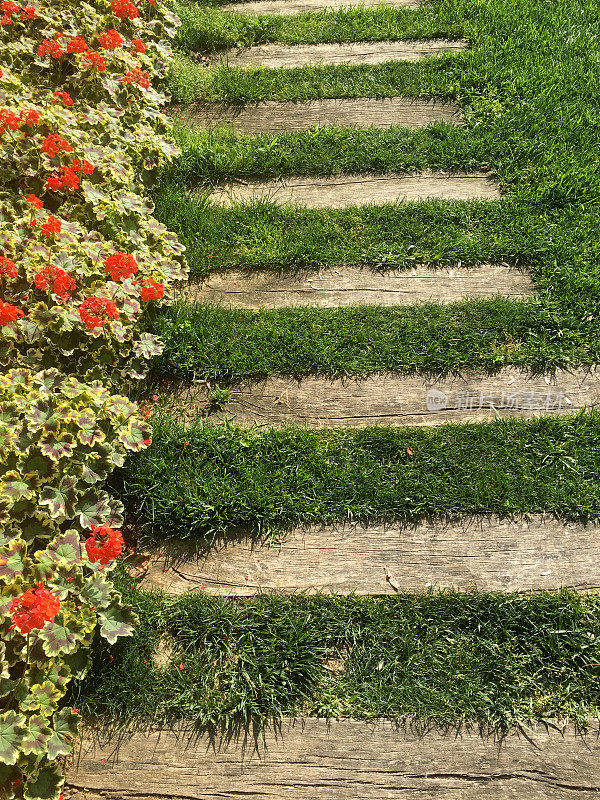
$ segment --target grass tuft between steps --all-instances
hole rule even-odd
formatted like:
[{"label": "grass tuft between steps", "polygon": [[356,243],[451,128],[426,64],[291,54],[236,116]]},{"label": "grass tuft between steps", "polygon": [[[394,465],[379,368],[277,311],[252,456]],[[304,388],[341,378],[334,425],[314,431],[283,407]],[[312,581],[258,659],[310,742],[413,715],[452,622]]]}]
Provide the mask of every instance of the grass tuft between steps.
[{"label": "grass tuft between steps", "polygon": [[[420,596],[401,595],[383,599],[331,596],[261,596],[251,600],[215,599],[199,593],[174,598],[125,589],[142,620],[133,637],[110,649],[98,642],[90,675],[72,691],[71,699],[85,714],[150,719],[186,718],[205,723],[245,718],[260,722],[289,714],[367,718],[408,716],[457,724],[463,720],[480,721],[502,729],[520,721],[537,718],[557,718],[581,721],[600,712],[600,598],[566,592],[529,595],[434,592]],[[159,642],[170,642],[167,663],[161,668],[154,666],[153,653]]]},{"label": "grass tuft between steps", "polygon": [[397,428],[377,426],[360,429],[241,429],[232,425],[199,424],[187,429],[168,419],[155,419],[153,447],[129,458],[126,469],[113,475],[111,489],[127,504],[129,519],[136,518],[144,534],[158,542],[169,537],[184,539],[210,538],[239,526],[257,531],[275,531],[298,524],[386,518],[396,519],[488,513],[507,514],[551,512],[579,519],[600,518],[600,414],[584,412],[566,417],[498,420],[484,423],[448,424],[433,428]]}]

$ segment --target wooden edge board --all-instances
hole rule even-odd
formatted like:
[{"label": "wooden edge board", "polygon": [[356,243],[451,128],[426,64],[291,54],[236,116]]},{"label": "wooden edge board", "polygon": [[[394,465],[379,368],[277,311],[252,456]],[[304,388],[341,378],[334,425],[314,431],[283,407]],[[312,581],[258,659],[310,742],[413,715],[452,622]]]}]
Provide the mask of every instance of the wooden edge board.
[{"label": "wooden edge board", "polygon": [[283,15],[292,15],[326,10],[335,12],[339,10],[362,7],[369,8],[385,7],[414,9],[419,7],[419,0],[261,0],[253,1],[243,2],[229,3],[221,7],[222,11],[244,14],[251,14],[264,15],[268,14]]},{"label": "wooden edge board", "polygon": [[438,199],[445,200],[495,200],[501,197],[498,183],[485,172],[455,173],[425,171],[414,175],[393,174],[377,175],[348,175],[316,177],[291,176],[278,180],[249,182],[231,181],[212,187],[209,195],[212,202],[225,206],[260,200],[282,205],[292,204],[314,209],[341,208]]},{"label": "wooden edge board", "polygon": [[213,595],[251,596],[261,592],[319,592],[376,596],[392,595],[397,592],[420,593],[431,588],[512,592],[568,588],[590,591],[600,590],[600,528],[537,515],[530,518],[471,517],[452,523],[444,522],[346,524],[297,528],[272,544],[243,533],[234,535],[199,553],[183,542],[163,543],[137,575],[143,574],[142,588],[161,590],[174,595],[197,590]]},{"label": "wooden edge board", "polygon": [[[209,420],[218,422],[226,418],[241,426],[276,426],[296,424],[312,427],[346,427],[359,428],[376,424],[430,426],[450,422],[480,421],[500,417],[528,417],[563,414],[597,406],[600,399],[600,370],[595,366],[566,371],[557,371],[552,375],[535,375],[518,368],[504,368],[493,375],[478,373],[442,377],[419,374],[406,376],[379,373],[363,378],[330,378],[322,376],[308,376],[301,378],[278,376],[236,384],[229,387],[230,399],[220,412],[210,416]],[[173,384],[163,387],[162,402],[170,414],[185,424],[206,415],[209,389],[205,384]]]},{"label": "wooden edge board", "polygon": [[451,267],[429,268],[423,265],[417,265],[411,269],[389,271],[382,273],[355,267],[344,267],[325,269],[313,273],[279,275],[272,272],[241,272],[212,273],[201,282],[192,280],[181,285],[178,295],[187,300],[217,304],[233,308],[258,309],[262,308],[273,309],[294,306],[305,306],[328,308],[361,305],[402,306],[428,301],[445,304],[467,298],[490,298],[498,296],[515,299],[532,296],[534,288],[529,274],[502,264],[493,264],[469,268]]},{"label": "wooden edge board", "polygon": [[276,43],[228,50],[215,55],[215,60],[232,67],[260,66],[270,68],[291,68],[322,64],[326,65],[355,64],[378,64],[396,60],[414,61],[448,52],[459,52],[468,49],[468,42],[463,39],[453,40],[432,39],[428,40],[408,40],[361,42],[287,45]]},{"label": "wooden edge board", "polygon": [[460,728],[422,727],[385,721],[299,719],[288,719],[258,735],[244,727],[231,734],[195,729],[192,722],[107,734],[91,731],[80,740],[67,780],[71,798],[74,790],[85,790],[87,800],[103,797],[109,800],[176,797],[191,800],[221,800],[237,796],[261,800],[433,800],[506,800],[513,797],[522,800],[589,800],[600,797],[600,745],[598,721],[590,720],[587,732],[580,732],[571,725],[532,725],[520,731],[512,729],[504,738],[466,724]]},{"label": "wooden edge board", "polygon": [[437,99],[393,97],[385,98],[329,99],[305,101],[269,101],[253,103],[219,103],[197,104],[173,107],[172,114],[190,126],[206,129],[221,126],[231,126],[239,133],[250,135],[270,133],[301,132],[317,126],[323,127],[335,125],[357,128],[370,128],[387,129],[395,125],[414,129],[438,122],[457,124],[462,122],[459,106],[455,103]]}]

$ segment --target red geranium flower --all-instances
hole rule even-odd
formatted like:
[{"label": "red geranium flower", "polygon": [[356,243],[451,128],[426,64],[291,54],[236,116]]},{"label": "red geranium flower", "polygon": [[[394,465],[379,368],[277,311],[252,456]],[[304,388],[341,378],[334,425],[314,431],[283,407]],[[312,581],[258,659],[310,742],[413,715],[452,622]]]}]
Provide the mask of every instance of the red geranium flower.
[{"label": "red geranium flower", "polygon": [[114,29],[110,29],[99,37],[100,44],[104,50],[110,50],[119,48],[123,46],[124,40],[122,36]]},{"label": "red geranium flower", "polygon": [[85,542],[86,552],[91,563],[100,562],[100,566],[105,566],[122,552],[123,544],[123,537],[120,531],[111,528],[105,525],[100,526],[91,525],[92,535]]},{"label": "red geranium flower", "polygon": [[30,19],[34,19],[37,15],[36,9],[32,6],[28,6],[23,9],[20,14],[20,18],[23,20]]},{"label": "red geranium flower", "polygon": [[58,134],[55,133],[48,136],[40,147],[40,150],[46,153],[50,157],[56,157],[62,151],[69,153],[73,151],[72,146]]},{"label": "red geranium flower", "polygon": [[3,107],[0,111],[0,136],[7,130],[17,130],[21,122],[22,116],[21,114],[17,115],[12,111]]},{"label": "red geranium flower", "polygon": [[149,88],[150,84],[150,77],[148,73],[143,71],[138,67],[137,67],[127,72],[121,80],[124,83],[135,84],[139,85],[143,88]]},{"label": "red geranium flower", "polygon": [[37,50],[38,57],[43,57],[48,54],[53,58],[57,59],[61,57],[64,51],[57,41],[50,39],[45,39],[39,46]]},{"label": "red geranium flower", "polygon": [[65,106],[73,106],[73,101],[69,93],[65,91],[56,91],[52,93],[54,98],[56,102],[61,99]]},{"label": "red geranium flower", "polygon": [[53,265],[47,265],[40,270],[34,277],[34,283],[37,288],[43,291],[47,291],[51,288],[54,293],[62,299],[67,299],[69,292],[76,288],[76,284],[69,273],[62,269]]},{"label": "red geranium flower", "polygon": [[147,51],[148,47],[142,40],[138,39],[133,39],[132,44],[135,48],[136,52],[140,53],[144,53]]},{"label": "red geranium flower", "polygon": [[5,15],[9,15],[17,13],[19,9],[18,5],[10,0],[3,0],[0,4],[0,9]]},{"label": "red geranium flower", "polygon": [[115,253],[105,259],[104,263],[105,267],[105,272],[111,276],[113,280],[118,281],[126,279],[138,271],[138,266],[132,255],[128,255],[124,253]]},{"label": "red geranium flower", "polygon": [[100,72],[104,72],[106,70],[106,66],[104,57],[100,53],[93,51],[89,51],[91,52],[86,52],[83,58],[83,66],[90,68],[96,67]]},{"label": "red geranium flower", "polygon": [[32,109],[22,113],[22,117],[26,125],[30,127],[37,125],[42,115],[39,111]]},{"label": "red geranium flower", "polygon": [[49,215],[47,222],[41,226],[41,233],[48,237],[54,234],[60,233],[62,222],[53,215]]},{"label": "red geranium flower", "polygon": [[72,170],[76,172],[83,172],[88,175],[92,175],[94,170],[93,165],[89,161],[85,160],[81,163],[78,159],[75,159],[72,165]]},{"label": "red geranium flower", "polygon": [[43,587],[43,583],[39,583],[35,590],[29,589],[11,602],[11,613],[13,617],[13,624],[9,627],[16,628],[23,634],[29,633],[34,629],[42,629],[45,624],[56,616],[60,608],[60,599]]},{"label": "red geranium flower", "polygon": [[46,187],[54,191],[62,189],[78,189],[80,180],[79,177],[74,170],[68,167],[61,166],[59,172],[48,177]]},{"label": "red geranium flower", "polygon": [[158,299],[164,296],[164,288],[163,284],[157,282],[152,279],[144,279],[144,285],[141,291],[141,298],[144,303],[154,299]]},{"label": "red geranium flower", "polygon": [[118,319],[119,313],[114,302],[105,298],[90,296],[81,305],[79,310],[80,316],[86,327],[90,330],[96,327],[102,327],[110,322],[110,319]]},{"label": "red geranium flower", "polygon": [[139,17],[139,12],[137,8],[131,0],[112,0],[111,5],[111,9],[114,15],[118,17],[122,20],[127,19],[131,20]]},{"label": "red geranium flower", "polygon": [[18,276],[18,272],[15,266],[15,262],[12,260],[4,256],[0,256],[0,275],[3,274],[12,279],[16,279]]},{"label": "red geranium flower", "polygon": [[24,312],[15,306],[0,300],[0,327],[2,327],[16,321],[20,317],[24,316]]},{"label": "red geranium flower", "polygon": [[71,37],[67,47],[67,52],[76,54],[85,52],[89,50],[89,47],[83,36],[77,36]]},{"label": "red geranium flower", "polygon": [[24,199],[29,203],[35,206],[36,208],[41,209],[43,206],[43,201],[38,197],[34,194],[30,194]]}]

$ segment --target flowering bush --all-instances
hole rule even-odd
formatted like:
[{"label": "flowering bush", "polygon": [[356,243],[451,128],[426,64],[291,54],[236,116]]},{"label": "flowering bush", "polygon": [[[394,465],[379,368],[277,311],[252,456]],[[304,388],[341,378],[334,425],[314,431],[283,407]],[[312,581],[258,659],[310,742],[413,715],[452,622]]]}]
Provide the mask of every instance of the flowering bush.
[{"label": "flowering bush", "polygon": [[144,194],[157,169],[177,152],[169,140],[167,119],[159,110],[167,100],[151,83],[163,71],[177,19],[154,0],[18,0],[1,0],[0,11],[0,587],[0,798],[58,799],[63,780],[57,759],[69,753],[77,728],[78,710],[58,707],[70,680],[85,674],[89,658],[87,650],[96,629],[110,642],[131,633],[136,620],[107,577],[123,547],[123,508],[101,488],[112,468],[123,464],[126,453],[148,447],[152,437],[147,415],[117,391],[124,383],[145,376],[150,358],[161,351],[160,341],[143,329],[148,306],[171,301],[173,282],[185,276],[178,240],[151,216],[152,205]]}]

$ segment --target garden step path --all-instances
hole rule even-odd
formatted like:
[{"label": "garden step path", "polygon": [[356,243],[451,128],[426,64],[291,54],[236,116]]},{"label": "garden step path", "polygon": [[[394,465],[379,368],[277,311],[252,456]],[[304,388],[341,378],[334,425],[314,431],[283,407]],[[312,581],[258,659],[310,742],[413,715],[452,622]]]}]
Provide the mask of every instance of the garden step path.
[{"label": "garden step path", "polygon": [[432,40],[411,40],[337,43],[287,45],[276,43],[229,50],[215,56],[230,67],[261,66],[271,68],[290,68],[317,65],[363,64],[370,65],[383,63],[396,60],[413,61],[447,52],[456,52],[466,50],[469,44],[466,40],[430,39]]},{"label": "garden step path", "polygon": [[471,517],[453,522],[346,524],[295,529],[273,544],[242,534],[230,538],[199,554],[182,542],[164,543],[159,554],[152,555],[146,567],[141,586],[148,589],[159,589],[174,595],[200,589],[211,595],[251,596],[263,591],[352,593],[377,596],[402,592],[426,592],[430,587],[469,590],[514,592],[565,587],[589,591],[600,590],[600,531],[599,526],[578,524],[536,515],[530,518],[502,519],[495,517]]},{"label": "garden step path", "polygon": [[393,97],[389,98],[328,99],[305,101],[272,101],[238,104],[216,103],[179,107],[177,117],[183,116],[187,125],[205,128],[226,125],[233,126],[237,132],[249,135],[264,133],[301,132],[316,126],[350,126],[356,128],[374,127],[384,129],[397,125],[415,129],[436,122],[461,123],[459,107],[455,103],[433,99]]},{"label": "garden step path", "polygon": [[390,271],[383,273],[352,267],[322,269],[318,273],[277,275],[271,272],[247,273],[241,271],[210,274],[203,282],[192,281],[182,286],[181,295],[187,300],[215,303],[234,308],[258,309],[263,307],[272,309],[294,306],[307,306],[325,308],[360,305],[401,306],[430,301],[445,304],[465,298],[491,298],[499,295],[515,299],[530,296],[533,292],[533,285],[529,274],[501,264],[468,268],[450,267],[431,269],[424,265],[418,265],[411,269]]},{"label": "garden step path", "polygon": [[494,200],[500,197],[499,185],[488,175],[482,172],[465,173],[459,172],[449,174],[442,172],[427,171],[414,175],[391,174],[381,175],[358,175],[315,177],[291,176],[280,180],[251,182],[231,181],[211,188],[210,199],[214,202],[226,206],[256,200],[269,201],[281,206],[290,203],[315,209],[334,208],[416,201],[428,199],[457,200]]},{"label": "garden step path", "polygon": [[335,11],[342,9],[361,7],[372,8],[382,6],[386,7],[415,9],[419,6],[419,0],[260,0],[256,1],[231,3],[221,7],[222,10],[230,12],[263,15],[268,14],[289,15],[326,10]]},{"label": "garden step path", "polygon": [[[481,372],[447,377],[427,376],[420,374],[408,376],[380,373],[364,378],[335,379],[319,376],[298,378],[278,376],[236,384],[229,388],[230,399],[221,411],[208,418],[215,422],[227,418],[242,426],[278,426],[291,423],[316,427],[363,427],[377,424],[431,426],[449,421],[464,422],[511,416],[525,417],[562,414],[596,406],[600,400],[600,371],[594,367],[571,371],[558,371],[552,376],[533,375],[517,368],[505,368],[493,375]],[[176,385],[165,389],[164,401],[169,411],[183,422],[192,421],[205,414],[209,388],[202,384]]]},{"label": "garden step path", "polygon": [[591,800],[600,798],[600,742],[598,721],[592,720],[585,736],[571,726],[563,728],[539,724],[520,732],[513,730],[501,739],[474,726],[450,727],[399,725],[386,721],[304,719],[287,719],[260,735],[244,729],[231,736],[213,731],[198,730],[192,721],[166,726],[85,736],[75,754],[74,765],[66,777],[70,789],[87,790],[86,800],[140,800],[176,797],[192,800],[224,800],[233,796],[251,797],[255,800],[380,800],[385,797],[406,800],[506,800],[513,797],[522,800]]}]

